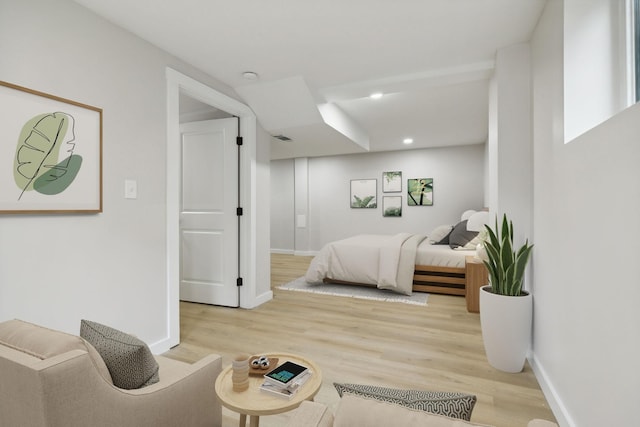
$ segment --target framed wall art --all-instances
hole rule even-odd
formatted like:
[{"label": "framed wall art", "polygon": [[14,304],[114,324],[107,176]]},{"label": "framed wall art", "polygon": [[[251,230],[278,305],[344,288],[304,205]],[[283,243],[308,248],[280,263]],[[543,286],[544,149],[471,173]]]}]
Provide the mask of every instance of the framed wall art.
[{"label": "framed wall art", "polygon": [[377,208],[377,179],[363,179],[361,180],[351,180],[351,189],[350,204],[351,208]]},{"label": "framed wall art", "polygon": [[0,102],[6,107],[0,119],[0,163],[0,213],[102,213],[102,109],[4,82],[0,81]]},{"label": "framed wall art", "polygon": [[388,192],[402,192],[402,171],[392,171],[390,172],[382,172],[382,182],[383,192],[387,193]]},{"label": "framed wall art", "polygon": [[433,178],[421,178],[419,179],[408,179],[407,187],[407,206],[433,206]]},{"label": "framed wall art", "polygon": [[402,217],[402,196],[383,196],[383,217]]}]

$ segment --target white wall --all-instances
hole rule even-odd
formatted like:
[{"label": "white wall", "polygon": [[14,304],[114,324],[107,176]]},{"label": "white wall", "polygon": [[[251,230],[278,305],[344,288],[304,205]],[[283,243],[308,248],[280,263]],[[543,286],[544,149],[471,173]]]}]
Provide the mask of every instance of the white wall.
[{"label": "white wall", "polygon": [[530,64],[530,50],[528,42],[500,49],[497,53],[495,70],[490,86],[490,97],[491,101],[488,146],[489,206],[492,216],[496,214],[499,220],[504,213],[514,224],[514,240],[518,246],[531,237],[532,219],[532,195],[533,187],[531,131]]},{"label": "white wall", "polygon": [[294,232],[295,222],[295,218],[294,175],[294,162],[291,158],[284,160],[277,160],[271,161],[271,179],[270,183],[271,193],[270,203],[271,209],[271,251],[282,253],[293,253],[295,245],[295,236]]},{"label": "white wall", "polygon": [[[249,304],[246,308],[252,308],[272,299],[271,282],[262,278],[270,277],[271,266],[270,261],[270,213],[269,209],[271,192],[270,179],[271,168],[270,161],[270,150],[271,136],[258,125],[255,162],[256,167],[255,176],[250,185],[256,195],[255,200],[252,204],[252,210],[255,214],[254,219],[256,235],[251,237],[252,244],[251,255],[254,259],[249,261],[255,267],[252,271],[255,288],[255,295],[249,295]],[[245,234],[249,228],[245,227]],[[246,264],[247,260],[240,261]]]},{"label": "white wall", "polygon": [[309,169],[309,158],[296,158],[294,161],[294,199],[295,221],[294,235],[295,247],[298,252],[301,249],[309,247],[309,226],[307,225],[310,211],[309,192],[309,180],[310,176]]},{"label": "white wall", "polygon": [[637,424],[637,405],[640,400],[640,376],[637,371],[637,361],[640,350],[640,311],[637,307],[640,296],[635,262],[640,258],[640,246],[634,244],[640,234],[637,212],[640,208],[640,170],[637,165],[640,158],[640,105],[633,106],[568,144],[564,144],[562,91],[563,83],[563,2],[549,1],[532,40],[533,86],[534,185],[534,242],[533,269],[534,316],[533,367],[561,425],[579,426],[632,425]]},{"label": "white wall", "polygon": [[[437,225],[457,223],[463,210],[483,208],[484,199],[484,144],[470,146],[350,155],[312,158],[308,158],[308,192],[309,214],[307,220],[309,240],[308,247],[285,248],[281,246],[292,240],[285,240],[283,236],[272,236],[272,249],[295,251],[300,254],[317,252],[327,242],[363,233],[390,234],[400,232],[428,233]],[[374,209],[350,209],[350,183],[351,179],[376,179],[378,186],[378,207]],[[434,178],[434,206],[407,206],[406,193],[408,178]],[[382,199],[384,195],[401,195],[403,199],[403,210],[401,218],[382,217]],[[403,171],[401,193],[382,193],[382,171]],[[272,182],[272,204],[294,197],[292,188]],[[272,179],[276,169],[289,176],[293,176],[291,169],[294,160],[282,161],[272,162]],[[272,224],[283,224],[287,217],[286,213],[273,211]]]},{"label": "white wall", "polygon": [[[112,25],[70,0],[0,0],[0,79],[16,84],[103,108],[103,213],[94,215],[4,215],[0,219],[0,320],[20,318],[74,333],[78,333],[80,318],[89,318],[134,333],[151,344],[164,340],[167,334],[167,318],[165,193],[166,159],[166,93],[165,68],[170,66],[236,99],[232,90],[164,52]],[[138,199],[125,201],[123,193],[125,177],[138,181]],[[268,262],[268,230],[258,236]],[[268,182],[268,175],[258,162],[256,175]],[[263,215],[266,229],[268,225],[268,212]]]}]

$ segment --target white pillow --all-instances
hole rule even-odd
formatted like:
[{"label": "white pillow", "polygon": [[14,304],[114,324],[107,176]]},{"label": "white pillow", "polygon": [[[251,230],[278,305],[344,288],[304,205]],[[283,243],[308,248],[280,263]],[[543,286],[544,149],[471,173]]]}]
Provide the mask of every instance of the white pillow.
[{"label": "white pillow", "polygon": [[479,233],[478,236],[477,236],[471,240],[466,244],[462,247],[465,249],[471,250],[475,250],[476,249],[478,244],[479,244],[483,241]]},{"label": "white pillow", "polygon": [[427,412],[412,409],[395,404],[361,397],[346,393],[340,400],[336,411],[333,427],[356,427],[379,426],[391,426],[395,425],[408,426],[458,427],[479,425],[470,423],[463,420],[451,418]]},{"label": "white pillow", "polygon": [[461,216],[461,221],[467,220],[474,214],[478,212],[474,210],[473,210],[465,210]]},{"label": "white pillow", "polygon": [[453,228],[453,225],[442,225],[435,228],[432,232],[428,234],[428,239],[431,244],[434,244],[440,241],[450,233]]}]

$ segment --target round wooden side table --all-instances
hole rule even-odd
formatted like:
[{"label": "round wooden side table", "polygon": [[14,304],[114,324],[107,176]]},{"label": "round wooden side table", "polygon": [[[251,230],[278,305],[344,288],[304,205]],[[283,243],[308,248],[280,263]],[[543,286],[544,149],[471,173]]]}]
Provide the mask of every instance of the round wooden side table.
[{"label": "round wooden side table", "polygon": [[239,392],[234,391],[232,383],[232,366],[225,367],[216,380],[215,390],[221,404],[227,408],[240,414],[239,427],[245,427],[247,414],[250,418],[250,427],[259,427],[259,416],[278,414],[295,409],[305,400],[312,400],[319,390],[322,383],[322,375],[320,369],[314,362],[299,355],[280,353],[264,353],[271,358],[278,358],[278,365],[288,360],[308,367],[313,373],[312,375],[290,400],[261,391],[260,387],[264,380],[263,376],[250,376],[249,389]]}]

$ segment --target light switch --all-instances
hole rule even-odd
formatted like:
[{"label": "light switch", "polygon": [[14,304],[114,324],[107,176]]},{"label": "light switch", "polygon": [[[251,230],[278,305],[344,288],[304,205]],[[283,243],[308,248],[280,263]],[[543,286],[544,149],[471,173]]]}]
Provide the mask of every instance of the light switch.
[{"label": "light switch", "polygon": [[297,228],[305,228],[306,226],[306,215],[302,214],[298,214],[297,217]]},{"label": "light switch", "polygon": [[127,199],[136,199],[137,197],[137,181],[135,180],[131,180],[127,179],[126,181],[125,179],[125,186],[124,197]]}]

